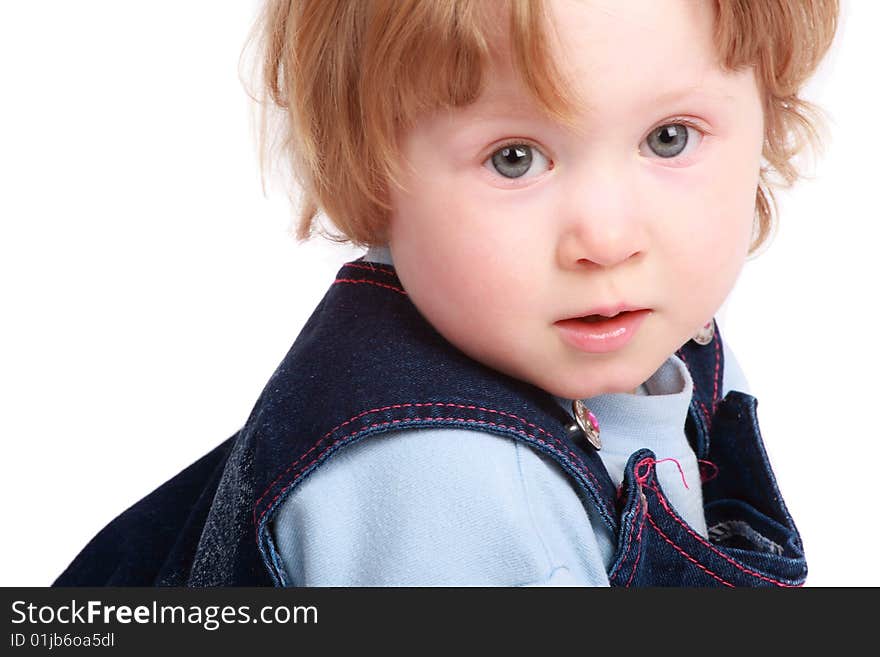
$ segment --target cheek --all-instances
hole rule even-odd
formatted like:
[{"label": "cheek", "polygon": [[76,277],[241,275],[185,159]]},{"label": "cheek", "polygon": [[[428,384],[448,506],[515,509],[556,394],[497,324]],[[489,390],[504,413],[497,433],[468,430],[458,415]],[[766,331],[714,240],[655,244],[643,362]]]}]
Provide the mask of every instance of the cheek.
[{"label": "cheek", "polygon": [[435,290],[448,290],[455,295],[467,289],[474,275],[472,263],[480,261],[483,254],[480,240],[473,237],[466,214],[453,204],[447,203],[434,186],[425,185],[418,189],[413,189],[412,194],[394,200],[395,212],[391,222],[391,251],[402,280],[406,284],[410,280],[420,293],[431,288]]},{"label": "cheek", "polygon": [[747,251],[755,214],[755,203],[760,163],[760,150],[741,146],[749,140],[732,138],[723,146],[719,146],[705,165],[696,168],[694,176],[686,182],[691,191],[692,201],[690,205],[688,232],[694,237],[694,249],[712,249],[717,257],[723,261],[728,257],[738,257]]},{"label": "cheek", "polygon": [[483,315],[472,310],[477,307],[485,310],[486,291],[494,289],[491,255],[475,228],[466,208],[451,201],[444,185],[411,185],[407,195],[392,194],[393,212],[390,227],[390,245],[397,272],[413,303],[427,320],[450,342],[457,345],[464,336],[474,332]]},{"label": "cheek", "polygon": [[689,238],[682,242],[682,265],[680,271],[694,297],[712,304],[721,304],[732,288],[745,261],[751,233],[752,217],[747,207],[728,206],[714,206],[721,209],[701,213],[699,225],[693,226],[689,233]]},{"label": "cheek", "polygon": [[434,278],[437,283],[444,282],[444,294],[449,294],[451,302],[500,302],[511,295],[527,281],[526,256],[534,251],[525,249],[535,241],[527,234],[534,222],[532,208],[511,203],[509,208],[502,207],[478,184],[452,176],[439,176],[428,182],[416,182],[410,185],[408,194],[392,192],[393,211],[390,226],[392,253],[396,263],[414,279]]},{"label": "cheek", "polygon": [[741,266],[747,254],[755,219],[755,207],[758,173],[758,164],[743,160],[732,162],[718,171],[714,183],[708,186],[704,201],[706,225],[702,229],[702,245],[709,250],[708,256],[714,253],[720,263],[728,263],[735,266]]},{"label": "cheek", "polygon": [[667,213],[660,232],[654,236],[665,245],[664,251],[670,256],[672,269],[679,285],[687,289],[694,302],[705,306],[720,305],[732,288],[745,261],[751,237],[754,216],[758,163],[754,164],[754,173],[750,163],[734,158],[720,157],[713,161],[713,166],[695,167],[691,175],[681,176],[680,170],[666,181],[666,190],[688,200],[685,204],[678,205],[674,211]]}]

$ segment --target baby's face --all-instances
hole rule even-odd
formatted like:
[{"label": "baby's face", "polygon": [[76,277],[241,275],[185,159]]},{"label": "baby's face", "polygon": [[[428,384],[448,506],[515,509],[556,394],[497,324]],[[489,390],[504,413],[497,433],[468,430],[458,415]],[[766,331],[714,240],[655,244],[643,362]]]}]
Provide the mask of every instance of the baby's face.
[{"label": "baby's face", "polygon": [[[415,306],[447,340],[474,359],[564,398],[583,398],[602,393],[632,391],[716,313],[735,283],[750,246],[763,137],[763,118],[759,91],[752,70],[727,75],[718,67],[712,41],[713,3],[684,0],[550,0],[549,5],[559,38],[549,35],[575,91],[590,106],[581,110],[576,133],[543,118],[508,66],[496,63],[485,92],[473,106],[426,116],[404,136],[404,153],[416,172],[404,180],[408,193],[393,188],[389,242],[396,269]],[[559,321],[587,315],[622,304],[647,311],[634,314],[640,323],[585,324]]]}]

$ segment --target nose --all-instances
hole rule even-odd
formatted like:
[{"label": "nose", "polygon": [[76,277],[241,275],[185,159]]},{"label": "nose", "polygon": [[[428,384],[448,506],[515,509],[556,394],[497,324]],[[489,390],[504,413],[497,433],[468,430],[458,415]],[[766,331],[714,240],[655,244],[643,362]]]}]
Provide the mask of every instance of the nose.
[{"label": "nose", "polygon": [[640,213],[652,211],[639,201],[636,191],[626,175],[621,175],[621,169],[606,168],[596,173],[577,176],[577,189],[570,194],[566,194],[562,203],[562,228],[558,244],[559,265],[564,269],[609,268],[618,265],[642,253],[646,246],[646,230]]}]

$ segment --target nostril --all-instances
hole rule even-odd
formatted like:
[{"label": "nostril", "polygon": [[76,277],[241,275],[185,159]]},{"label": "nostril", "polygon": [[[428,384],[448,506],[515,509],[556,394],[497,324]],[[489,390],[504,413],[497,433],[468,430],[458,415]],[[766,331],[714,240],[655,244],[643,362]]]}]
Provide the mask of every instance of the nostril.
[{"label": "nostril", "polygon": [[586,269],[602,269],[603,266],[595,262],[584,258],[582,258],[577,261],[577,265]]}]

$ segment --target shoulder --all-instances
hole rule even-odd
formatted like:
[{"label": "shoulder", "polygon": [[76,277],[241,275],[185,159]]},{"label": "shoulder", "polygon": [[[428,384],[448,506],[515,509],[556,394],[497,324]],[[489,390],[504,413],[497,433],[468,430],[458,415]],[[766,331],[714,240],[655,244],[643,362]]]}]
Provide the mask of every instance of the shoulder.
[{"label": "shoulder", "polygon": [[[556,545],[571,540],[596,544],[587,510],[567,477],[551,460],[512,438],[475,430],[430,428],[399,431],[370,438],[344,448],[301,483],[281,505],[271,529],[291,584],[300,585],[519,585],[559,582],[560,572],[575,580],[584,578],[582,566],[570,563],[573,551]],[[604,568],[589,575],[601,581]],[[565,522],[577,524],[577,529],[557,526]],[[593,552],[594,561],[601,563],[598,547]]]}]

